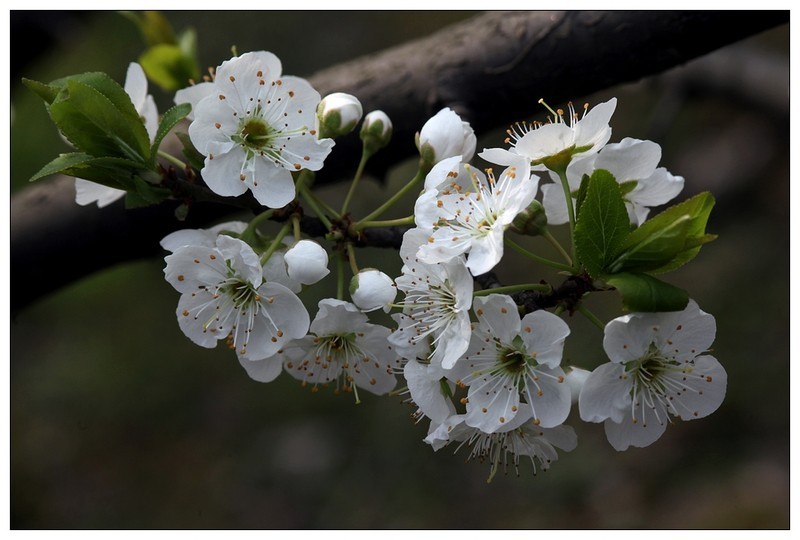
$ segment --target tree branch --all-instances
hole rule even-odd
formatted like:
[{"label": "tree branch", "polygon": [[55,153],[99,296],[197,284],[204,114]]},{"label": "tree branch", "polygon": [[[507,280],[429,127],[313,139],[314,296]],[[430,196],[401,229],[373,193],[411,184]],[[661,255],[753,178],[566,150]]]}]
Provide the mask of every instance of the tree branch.
[{"label": "tree branch", "polygon": [[[479,133],[517,121],[521,112],[529,113],[539,96],[556,103],[660,72],[727,44],[789,21],[788,11],[736,12],[491,12],[445,29],[430,37],[328,69],[309,78],[321,94],[342,90],[358,96],[366,110],[382,109],[393,120],[395,141],[369,164],[371,173],[380,176],[393,164],[414,154],[413,135],[429,117],[446,105],[454,109]],[[235,208],[220,204],[195,203],[186,222],[178,222],[173,215],[177,202],[126,211],[120,203],[103,209],[75,206],[73,180],[63,177],[31,187],[11,197],[11,246],[12,312],[64,285],[114,263],[159,254],[158,240],[168,233],[183,227],[200,227],[229,215]],[[339,140],[317,182],[335,182],[352,170],[352,158],[360,153],[356,133]],[[380,245],[396,245],[397,231],[387,231]]]}]

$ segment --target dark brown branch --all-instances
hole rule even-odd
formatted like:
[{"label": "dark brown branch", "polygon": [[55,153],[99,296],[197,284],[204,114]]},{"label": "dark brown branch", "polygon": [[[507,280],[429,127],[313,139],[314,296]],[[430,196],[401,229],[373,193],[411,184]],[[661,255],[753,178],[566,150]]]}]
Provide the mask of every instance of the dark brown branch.
[{"label": "dark brown branch", "polygon": [[[531,113],[539,96],[556,103],[651,75],[758,32],[788,22],[788,12],[493,12],[445,29],[425,39],[326,70],[310,78],[320,92],[346,91],[358,96],[366,110],[383,109],[394,122],[395,141],[371,163],[373,174],[381,174],[391,165],[414,154],[413,135],[427,119],[445,105],[453,108],[479,132],[502,126]],[[125,211],[121,204],[101,209],[75,206],[72,179],[62,178],[37,185],[11,198],[12,310],[17,310],[67,283],[118,262],[158,254],[158,240],[176,228],[203,226],[234,211],[233,207],[204,203],[195,204],[186,223],[176,221],[173,214],[176,203],[166,203],[157,207]],[[356,134],[337,141],[337,147],[319,178],[319,182],[334,182],[351,173],[360,151]],[[390,232],[380,243],[395,246],[397,231]],[[371,233],[370,242],[379,240]]]}]

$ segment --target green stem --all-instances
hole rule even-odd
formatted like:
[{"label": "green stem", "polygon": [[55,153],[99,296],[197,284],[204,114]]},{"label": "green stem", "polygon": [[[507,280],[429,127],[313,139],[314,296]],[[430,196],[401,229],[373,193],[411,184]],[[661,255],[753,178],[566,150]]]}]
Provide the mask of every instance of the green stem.
[{"label": "green stem", "polygon": [[382,205],[377,209],[359,221],[355,225],[357,231],[363,223],[374,220],[399,201],[404,196],[422,181],[428,173],[420,167],[415,177],[404,186]]},{"label": "green stem", "polygon": [[572,267],[573,264],[573,260],[560,243],[546,228],[542,235],[551,245],[555,247],[558,252],[562,255],[567,263]]},{"label": "green stem", "polygon": [[345,276],[344,263],[344,255],[340,253],[340,255],[337,259],[337,300],[344,300],[344,280]]},{"label": "green stem", "polygon": [[346,248],[347,256],[353,276],[359,273],[359,269],[356,260],[354,248],[352,242],[346,242]]},{"label": "green stem", "polygon": [[[566,166],[555,171],[560,178],[565,198],[569,219],[570,238],[571,248],[571,257],[572,261],[578,261],[574,237],[575,221],[575,211],[571,192],[566,172]],[[578,269],[573,265],[571,264],[573,273],[577,273]]]},{"label": "green stem", "polygon": [[184,170],[187,168],[187,164],[182,161],[174,156],[160,149],[156,152],[158,156],[168,161],[182,170]]},{"label": "green stem", "polygon": [[269,219],[274,215],[274,210],[270,209],[263,212],[255,216],[249,223],[244,231],[239,236],[240,239],[252,246],[258,245],[259,241],[257,233],[257,228],[260,224]]},{"label": "green stem", "polygon": [[271,256],[277,249],[283,245],[282,242],[283,238],[291,231],[292,227],[292,223],[286,222],[280,230],[275,238],[266,251],[261,255],[260,262],[262,266],[268,261]]},{"label": "green stem", "polygon": [[326,214],[323,212],[317,204],[315,198],[310,195],[307,187],[303,184],[298,183],[298,193],[314,212],[316,215],[329,231],[332,230],[332,225]]},{"label": "green stem", "polygon": [[359,231],[368,228],[390,227],[395,226],[412,225],[415,223],[413,215],[405,217],[390,220],[366,221],[361,221],[354,225],[354,230]]},{"label": "green stem", "polygon": [[578,311],[594,324],[602,331],[605,331],[605,326],[600,319],[596,316],[587,308],[581,303],[578,307]]},{"label": "green stem", "polygon": [[522,284],[485,289],[473,292],[473,296],[486,296],[492,294],[501,294],[532,290],[545,293],[549,293],[552,292],[552,286],[548,284],[532,284]]},{"label": "green stem", "polygon": [[542,257],[535,255],[516,243],[505,235],[504,239],[506,244],[513,249],[524,256],[542,264],[549,266],[558,270],[566,271],[571,273],[575,273],[573,267]]},{"label": "green stem", "polygon": [[293,235],[296,243],[301,239],[300,216],[296,214],[293,214],[291,219],[292,223],[293,231]]},{"label": "green stem", "polygon": [[327,214],[334,217],[335,219],[339,219],[341,216],[341,214],[333,208],[311,190],[307,189],[305,192],[306,196],[313,198],[315,203]]},{"label": "green stem", "polygon": [[360,181],[362,175],[366,164],[370,156],[365,149],[362,152],[362,156],[356,172],[347,194],[341,210],[341,215],[344,215],[347,211],[350,202]]}]

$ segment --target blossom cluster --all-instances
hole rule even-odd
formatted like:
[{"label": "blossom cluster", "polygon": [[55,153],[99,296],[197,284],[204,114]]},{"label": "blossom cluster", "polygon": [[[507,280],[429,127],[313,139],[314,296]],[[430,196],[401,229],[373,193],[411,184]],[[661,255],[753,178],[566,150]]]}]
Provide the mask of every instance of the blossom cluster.
[{"label": "blossom cluster", "polygon": [[[394,278],[377,268],[358,268],[349,235],[396,223],[375,221],[396,196],[361,221],[346,211],[359,179],[361,166],[340,213],[311,193],[307,179],[322,168],[337,138],[361,126],[362,164],[391,140],[392,122],[382,110],[365,113],[357,98],[340,92],[323,97],[303,78],[283,75],[280,59],[262,50],[232,57],[216,68],[213,78],[178,92],[174,101],[190,104],[188,137],[203,159],[201,174],[205,185],[219,197],[236,197],[249,191],[265,211],[249,223],[235,220],[207,229],[177,231],[164,238],[166,280],[181,294],[176,311],[179,327],[194,344],[211,349],[224,340],[251,379],[268,383],[284,372],[315,390],[329,386],[342,393],[402,394],[414,406],[413,418],[429,422],[425,440],[435,451],[451,444],[470,447],[469,457],[489,462],[492,475],[527,456],[535,470],[546,470],[562,451],[574,450],[578,436],[569,419],[603,424],[608,441],[617,450],[651,445],[675,419],[694,420],[718,409],[726,391],[726,371],[708,351],[716,334],[715,320],[692,300],[675,310],[627,313],[603,325],[605,362],[599,354],[576,355],[576,364],[564,363],[564,347],[570,332],[564,308],[527,310],[511,293],[527,286],[476,290],[476,278],[492,271],[501,261],[512,234],[546,235],[547,226],[568,224],[572,233],[588,179],[601,170],[613,177],[627,215],[624,233],[646,223],[651,208],[667,203],[682,191],[684,179],[659,166],[662,151],[655,142],[628,138],[610,144],[616,98],[582,110],[552,110],[547,122],[517,123],[510,128],[504,145],[477,152],[474,129],[449,107],[438,111],[416,133],[420,172],[407,188],[419,190],[399,251],[402,268]],[[259,226],[293,201],[303,202],[328,228],[332,248],[303,235],[298,213],[283,214],[284,226],[275,234],[265,234]],[[350,299],[344,298],[344,263],[337,266],[337,297],[319,300],[313,319],[302,299],[302,291],[326,279],[331,256],[350,264]],[[157,114],[139,67],[132,63],[125,88],[153,140]],[[125,193],[78,179],[77,202],[106,204]],[[574,276],[586,274],[574,251],[561,250],[565,261],[553,266]]]}]

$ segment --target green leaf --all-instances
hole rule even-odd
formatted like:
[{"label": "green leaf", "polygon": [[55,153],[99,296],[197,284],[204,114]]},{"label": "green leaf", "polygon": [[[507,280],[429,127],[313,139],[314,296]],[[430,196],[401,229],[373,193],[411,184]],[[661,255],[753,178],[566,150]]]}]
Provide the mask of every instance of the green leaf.
[{"label": "green leaf", "polygon": [[151,159],[151,164],[154,166],[160,144],[169,132],[182,120],[191,112],[191,104],[185,103],[173,107],[166,111],[163,115],[150,151]]},{"label": "green leaf", "polygon": [[667,283],[647,274],[622,272],[606,277],[606,282],[615,287],[622,297],[623,307],[627,310],[637,312],[647,312],[678,311],[684,309],[688,303],[689,297],[686,291]]},{"label": "green leaf", "polygon": [[590,178],[587,174],[584,174],[582,178],[581,183],[576,196],[575,207],[575,212],[576,220],[579,219],[581,206],[585,200],[587,190]]},{"label": "green leaf", "polygon": [[176,135],[183,145],[183,153],[190,165],[198,171],[202,170],[204,166],[205,157],[196,149],[191,140],[190,136],[186,133],[178,132]]},{"label": "green leaf", "polygon": [[613,175],[605,170],[599,169],[594,171],[588,181],[585,198],[581,205],[580,217],[577,221],[574,232],[576,249],[580,260],[593,278],[605,273],[606,266],[613,261],[621,246],[630,233],[630,223],[627,211],[617,182]]},{"label": "green leaf", "polygon": [[132,179],[132,187],[129,189],[125,199],[125,206],[127,209],[136,208],[157,204],[169,198],[172,194],[170,190],[153,184],[146,181],[135,175]]},{"label": "green leaf", "polygon": [[146,163],[150,154],[149,137],[141,119],[135,111],[129,97],[121,89],[124,99],[114,95],[114,101],[101,91],[76,79],[70,79],[50,106],[49,111],[51,118],[65,136],[76,148],[97,157],[106,156],[122,157]]},{"label": "green leaf", "polygon": [[610,272],[627,271],[659,273],[674,270],[695,257],[702,245],[713,240],[717,236],[705,234],[705,228],[715,199],[709,192],[703,192],[681,203],[671,207],[647,221],[631,233],[621,247],[609,269]]},{"label": "green leaf", "polygon": [[29,79],[23,78],[22,82],[26,87],[34,92],[42,98],[48,104],[52,103],[55,99],[59,91],[58,88],[41,82]]},{"label": "green leaf", "polygon": [[87,154],[74,152],[76,153],[69,153],[61,154],[46,165],[30,178],[31,182],[35,181],[47,176],[64,172],[73,168],[78,167],[95,158]]},{"label": "green leaf", "polygon": [[139,57],[139,62],[150,80],[166,91],[173,92],[187,86],[190,79],[198,79],[199,71],[196,60],[192,56],[188,56],[178,45],[170,44],[159,44],[150,48]]}]

